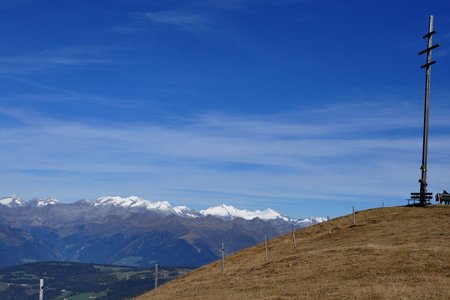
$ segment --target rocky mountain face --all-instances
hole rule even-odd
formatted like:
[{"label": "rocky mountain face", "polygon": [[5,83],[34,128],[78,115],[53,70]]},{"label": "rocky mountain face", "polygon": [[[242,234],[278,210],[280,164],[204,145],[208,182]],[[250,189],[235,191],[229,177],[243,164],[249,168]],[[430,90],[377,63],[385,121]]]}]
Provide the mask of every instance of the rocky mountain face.
[{"label": "rocky mountain face", "polygon": [[67,205],[55,199],[35,199],[25,202],[16,196],[0,199],[0,266],[16,265],[28,262],[41,261],[66,261],[143,266],[150,266],[156,263],[166,266],[176,266],[197,267],[219,258],[221,242],[225,242],[227,254],[263,242],[265,234],[269,239],[291,230],[292,226],[301,227],[320,222],[322,218],[299,220],[290,219],[273,210],[257,211],[241,210],[225,205],[200,211],[196,211],[183,206],[172,207],[167,201],[152,202],[139,197],[102,197],[95,200],[82,200]]}]

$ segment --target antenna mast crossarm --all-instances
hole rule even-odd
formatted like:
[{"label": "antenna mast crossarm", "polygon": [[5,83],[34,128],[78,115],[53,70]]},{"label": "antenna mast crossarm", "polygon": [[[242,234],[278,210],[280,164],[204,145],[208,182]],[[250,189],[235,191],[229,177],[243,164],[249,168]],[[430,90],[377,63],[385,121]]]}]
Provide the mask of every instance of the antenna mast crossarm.
[{"label": "antenna mast crossarm", "polygon": [[432,50],[440,46],[440,44],[433,45],[432,41],[432,37],[436,32],[433,27],[434,25],[434,17],[431,15],[429,18],[429,24],[428,33],[422,37],[425,39],[428,39],[427,48],[418,54],[421,55],[427,53],[426,60],[426,64],[422,65],[421,68],[426,68],[425,96],[424,115],[423,141],[422,162],[421,168],[420,191],[420,206],[426,206],[428,202],[427,193],[427,168],[428,146],[429,119],[430,99],[430,88],[431,66],[437,62],[432,60]]}]

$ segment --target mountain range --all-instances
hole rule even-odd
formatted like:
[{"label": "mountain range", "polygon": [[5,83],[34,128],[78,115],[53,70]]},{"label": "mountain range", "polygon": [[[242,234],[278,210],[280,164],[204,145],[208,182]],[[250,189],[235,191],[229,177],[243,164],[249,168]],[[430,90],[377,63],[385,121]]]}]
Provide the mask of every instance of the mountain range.
[{"label": "mountain range", "polygon": [[40,199],[36,198],[26,202],[16,195],[0,199],[0,267],[38,261],[65,261],[142,266],[149,266],[153,265],[197,267],[219,258],[221,242],[225,243],[226,253],[231,253],[264,241],[264,237],[272,238],[289,231],[294,227],[303,227],[323,221],[324,218],[292,219],[271,209],[252,211],[224,205],[197,211],[184,206],[173,206],[167,201],[153,202],[136,196],[126,197],[101,197],[94,200],[82,200],[67,204],[53,198]]}]

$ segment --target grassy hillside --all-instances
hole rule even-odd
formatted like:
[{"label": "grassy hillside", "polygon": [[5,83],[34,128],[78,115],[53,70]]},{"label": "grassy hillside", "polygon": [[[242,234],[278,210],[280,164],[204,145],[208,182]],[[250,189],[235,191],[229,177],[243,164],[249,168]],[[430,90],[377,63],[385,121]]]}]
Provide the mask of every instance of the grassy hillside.
[{"label": "grassy hillside", "polygon": [[[358,212],[354,226],[351,215],[331,220],[331,235],[329,235],[329,223],[324,223],[296,231],[297,248],[294,248],[291,233],[269,241],[269,261],[265,260],[264,245],[259,245],[226,257],[225,274],[221,274],[220,261],[196,270],[168,283],[157,290],[157,299],[287,299],[322,298],[346,299],[350,298],[379,299],[428,299],[433,298],[450,299],[450,206],[434,206],[426,208],[402,207],[375,209]],[[137,299],[151,299],[156,297],[152,291]]]}]

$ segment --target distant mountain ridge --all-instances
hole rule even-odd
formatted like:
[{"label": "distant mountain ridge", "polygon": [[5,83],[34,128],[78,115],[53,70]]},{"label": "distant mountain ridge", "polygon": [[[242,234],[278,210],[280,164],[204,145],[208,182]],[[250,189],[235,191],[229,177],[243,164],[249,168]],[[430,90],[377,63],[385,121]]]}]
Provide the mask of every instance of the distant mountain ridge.
[{"label": "distant mountain ridge", "polygon": [[[166,215],[173,214],[182,217],[189,217],[193,218],[210,215],[224,219],[228,219],[241,218],[247,220],[258,218],[262,220],[271,220],[280,219],[294,224],[308,222],[308,221],[318,223],[327,220],[322,217],[313,217],[305,219],[293,219],[281,214],[273,209],[269,208],[262,211],[258,210],[252,211],[244,209],[239,209],[229,205],[223,204],[219,206],[208,208],[204,210],[197,211],[184,206],[173,206],[167,201],[161,201],[153,202],[137,196],[122,197],[118,196],[104,196],[93,200],[83,199],[70,204],[80,204],[94,206],[110,206],[133,209],[144,209]],[[27,206],[42,207],[49,205],[58,205],[56,204],[68,205],[54,198],[34,198],[27,202],[23,201],[19,196],[15,195],[0,199],[0,204],[10,208],[15,207],[23,207]]]},{"label": "distant mountain ridge", "polygon": [[26,206],[26,204],[20,197],[16,195],[14,195],[0,199],[0,205],[1,205],[12,208],[13,207],[21,207]]},{"label": "distant mountain ridge", "polygon": [[224,205],[197,211],[184,206],[173,206],[167,201],[154,202],[134,196],[124,198],[115,196],[101,197],[95,200],[82,200],[67,204],[53,198],[41,199],[36,198],[26,202],[16,195],[0,199],[0,267],[30,262],[49,261],[61,261],[142,266],[150,266],[156,263],[166,266],[176,266],[197,267],[219,258],[221,242],[225,243],[228,254],[264,241],[264,236],[271,238],[289,231],[294,227],[303,227],[323,221],[323,218],[291,219],[271,209],[251,211]]}]

